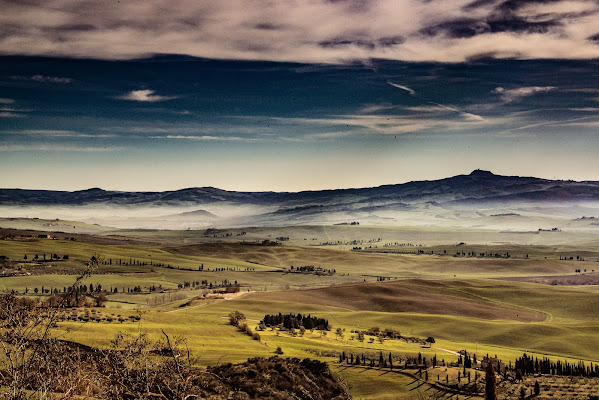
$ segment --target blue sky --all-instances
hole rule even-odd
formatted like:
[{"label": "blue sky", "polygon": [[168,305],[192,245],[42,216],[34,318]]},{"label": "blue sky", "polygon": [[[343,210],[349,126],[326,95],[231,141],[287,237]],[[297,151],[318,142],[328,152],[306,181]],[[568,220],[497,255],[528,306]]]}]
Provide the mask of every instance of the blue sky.
[{"label": "blue sky", "polygon": [[480,168],[503,174],[579,180],[599,180],[599,50],[596,21],[599,4],[595,1],[543,1],[407,2],[315,1],[308,7],[284,0],[269,8],[262,3],[225,8],[214,2],[174,2],[166,11],[160,2],[132,2],[99,9],[71,0],[60,2],[3,2],[4,16],[0,17],[0,186],[72,190],[94,187],[123,190],[163,190],[197,186],[213,186],[234,190],[295,190],[369,186],[444,177]]}]

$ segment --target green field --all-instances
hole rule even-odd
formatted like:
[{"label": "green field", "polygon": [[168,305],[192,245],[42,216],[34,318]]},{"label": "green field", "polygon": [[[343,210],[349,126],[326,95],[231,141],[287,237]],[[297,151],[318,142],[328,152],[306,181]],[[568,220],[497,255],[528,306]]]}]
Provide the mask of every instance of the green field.
[{"label": "green field", "polygon": [[[599,321],[596,317],[599,304],[599,289],[593,285],[565,286],[513,281],[504,278],[575,275],[574,269],[593,271],[599,264],[589,259],[597,250],[596,237],[587,234],[557,232],[557,244],[486,244],[486,240],[499,232],[454,231],[456,240],[450,243],[451,230],[418,228],[409,229],[337,226],[276,228],[271,232],[265,228],[248,228],[243,238],[234,236],[219,240],[194,231],[134,231],[76,235],[76,240],[64,240],[65,234],[51,233],[59,239],[0,240],[0,255],[6,256],[0,290],[32,293],[33,288],[61,289],[71,284],[93,254],[102,262],[83,283],[101,284],[104,289],[118,288],[118,293],[108,293],[106,307],[98,310],[99,315],[127,318],[131,315],[141,315],[140,322],[62,322],[59,327],[61,338],[99,347],[107,346],[117,332],[146,333],[158,339],[164,330],[168,335],[184,337],[199,366],[242,361],[255,356],[271,356],[279,346],[285,357],[316,358],[330,363],[333,373],[349,387],[355,398],[384,399],[408,398],[443,393],[435,380],[457,379],[457,369],[431,370],[428,383],[414,375],[416,371],[394,372],[339,363],[339,354],[392,354],[398,357],[421,355],[455,363],[458,351],[466,350],[481,359],[488,354],[510,362],[526,352],[541,357],[599,362]],[[306,313],[328,319],[332,329],[325,333],[317,330],[291,334],[277,329],[258,330],[258,324],[266,314]],[[351,252],[342,246],[302,244],[303,238],[318,233],[329,240],[344,241],[351,237],[395,237],[408,243],[426,242],[427,246],[395,246]],[[233,311],[243,312],[251,329],[260,334],[259,342],[229,324],[227,316]],[[376,327],[394,329],[409,339],[380,339],[366,335],[362,342],[356,332]],[[456,241],[468,238],[469,244],[456,246],[466,252],[510,252],[511,258],[479,257],[453,257]],[[240,294],[216,294],[218,284],[226,281],[239,284]],[[253,244],[284,234],[294,238],[280,246]],[[292,273],[290,267],[315,266],[332,273]],[[586,261],[559,261],[560,253],[584,254]],[[70,255],[68,260],[41,261],[42,254]],[[214,283],[214,287],[178,287],[190,281]],[[35,231],[4,230],[10,234],[47,232],[40,229]],[[430,348],[421,341],[431,335],[437,340]],[[399,254],[425,248],[425,254]],[[139,293],[128,293],[135,286],[143,288]],[[161,286],[161,291],[149,292],[151,286]]]}]

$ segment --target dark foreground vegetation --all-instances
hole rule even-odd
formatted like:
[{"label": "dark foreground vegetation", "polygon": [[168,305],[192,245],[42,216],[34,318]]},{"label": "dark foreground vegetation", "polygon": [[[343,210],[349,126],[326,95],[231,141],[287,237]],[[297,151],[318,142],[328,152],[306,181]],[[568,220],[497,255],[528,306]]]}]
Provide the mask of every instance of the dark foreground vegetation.
[{"label": "dark foreground vegetation", "polygon": [[327,364],[319,361],[308,359],[300,360],[296,358],[282,358],[274,356],[267,359],[261,358],[253,358],[244,363],[238,364],[230,364],[208,369],[209,372],[216,375],[229,387],[233,389],[236,393],[243,394],[240,399],[260,398],[269,399],[350,399],[344,389],[331,375]]},{"label": "dark foreground vegetation", "polygon": [[4,365],[0,372],[3,382],[0,388],[0,399],[71,399],[75,397],[112,400],[129,399],[293,399],[350,399],[344,388],[332,377],[327,364],[314,360],[285,359],[274,356],[267,359],[253,358],[242,364],[227,364],[209,369],[195,368],[182,342],[178,340],[173,342],[166,335],[164,340],[152,342],[144,334],[137,336],[117,335],[109,349],[97,349],[72,343],[49,339],[30,343],[26,351],[37,352],[36,356],[19,365],[15,371],[9,363]]}]

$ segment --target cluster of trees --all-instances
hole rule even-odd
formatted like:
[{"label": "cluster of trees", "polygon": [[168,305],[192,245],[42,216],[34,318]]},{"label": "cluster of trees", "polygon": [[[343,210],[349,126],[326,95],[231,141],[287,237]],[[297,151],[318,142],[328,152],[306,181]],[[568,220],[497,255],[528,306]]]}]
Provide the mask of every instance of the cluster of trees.
[{"label": "cluster of trees", "polygon": [[[98,292],[98,293],[103,291],[102,285],[98,283],[96,286],[90,283],[89,287],[86,285],[78,285],[74,287],[63,287],[62,290],[59,288],[47,288],[41,285],[41,289],[36,288],[38,287],[33,288],[33,293],[38,294],[52,294],[67,293],[68,291],[72,291],[77,294],[87,294],[91,293]],[[27,286],[25,289],[25,294],[29,294],[29,289]]]},{"label": "cluster of trees", "polygon": [[[577,260],[575,261],[584,261],[584,258],[581,256],[577,255],[576,257],[572,256],[560,256],[560,260],[566,261],[570,260],[569,261]],[[580,272],[580,271],[581,270],[577,271]]]},{"label": "cluster of trees", "polygon": [[[355,239],[347,241],[332,241],[322,242],[318,245],[325,246],[348,245],[361,245],[365,243],[377,243],[382,241],[382,239],[380,238],[374,238],[376,239],[365,240],[359,239]],[[372,246],[369,247],[372,248]]]},{"label": "cluster of trees", "polygon": [[413,369],[425,369],[438,366],[445,366],[445,360],[439,361],[435,355],[431,358],[428,359],[420,353],[416,355],[402,355],[398,356],[391,353],[385,354],[381,351],[377,354],[375,353],[347,354],[343,351],[339,356],[339,362],[348,364],[349,365],[356,365],[394,369],[404,369],[408,368]]},{"label": "cluster of trees", "polygon": [[[216,229],[210,228],[212,229],[207,229],[205,232],[204,237],[210,237],[210,235],[214,238],[223,238],[232,237],[233,235],[232,233],[228,232],[218,235],[213,232],[218,232],[218,230]],[[240,236],[245,234],[247,232],[243,232],[241,233],[237,233],[236,236]]]},{"label": "cluster of trees", "polygon": [[462,365],[464,369],[471,368],[473,368],[473,363],[476,367],[477,362],[476,358],[476,354],[475,354],[471,357],[469,353],[465,350],[462,351],[458,357],[458,365]]},{"label": "cluster of trees", "polygon": [[[56,253],[54,254],[50,254],[48,255],[48,259],[46,258],[46,254],[42,254],[42,256],[41,260],[44,261],[57,261],[62,259],[63,260],[69,260],[69,256],[70,255],[66,254],[61,257],[57,254]],[[35,261],[39,261],[41,257],[37,254],[35,254],[31,259]],[[25,254],[23,258],[24,261],[26,261],[30,258]],[[5,257],[6,260],[9,257]]]},{"label": "cluster of trees", "polygon": [[[454,257],[461,257],[459,256],[465,257],[496,258],[510,258],[511,256],[509,252],[503,253],[494,252],[496,253],[489,252],[485,252],[477,253],[475,251],[469,252],[459,251],[454,254]],[[444,254],[446,254],[446,250],[444,250]],[[528,255],[526,255],[526,258],[528,258]]]},{"label": "cluster of trees", "polygon": [[[216,272],[233,271],[240,271],[242,270],[238,267],[221,267],[213,268],[212,270],[209,268],[205,269],[203,264],[202,264],[198,267],[198,271],[205,271],[203,270]],[[256,269],[247,267],[243,270],[246,271],[253,271]]]},{"label": "cluster of trees", "polygon": [[554,362],[546,358],[540,360],[524,353],[523,356],[516,359],[515,364],[513,369],[518,373],[522,375],[539,374],[552,375],[571,376],[594,377],[599,377],[599,364],[593,364],[591,361],[590,365],[582,361],[575,363],[570,363],[567,361],[559,361]]},{"label": "cluster of trees", "polygon": [[295,267],[292,265],[289,270],[289,272],[296,273],[303,273],[321,275],[332,275],[336,273],[336,269],[327,269],[320,267],[316,267],[311,265]]},{"label": "cluster of trees", "polygon": [[387,339],[400,339],[401,335],[400,331],[389,328],[380,329],[379,327],[373,327],[368,329],[365,333],[372,336],[380,336]]},{"label": "cluster of trees", "polygon": [[120,323],[129,322],[133,323],[141,320],[141,315],[131,315],[125,318],[122,314],[114,315],[116,314],[106,315],[95,312],[95,309],[92,309],[91,315],[87,309],[84,313],[80,313],[73,311],[73,313],[62,316],[60,320],[74,321],[75,322],[77,321],[85,323],[89,322],[104,323],[109,323],[116,322]]},{"label": "cluster of trees", "polygon": [[[150,260],[150,262],[142,261],[131,257],[130,256],[128,264],[125,260],[125,263],[120,257],[117,264],[116,259],[115,260],[115,265],[134,265],[139,266],[152,265],[164,267],[164,264],[154,263]],[[110,259],[101,261],[101,264],[106,265],[113,265],[113,258],[108,258]]]},{"label": "cluster of trees", "polygon": [[[48,288],[41,287],[41,291],[37,288],[32,289],[35,294],[43,293],[51,295],[45,300],[25,297],[25,299],[29,299],[32,303],[27,303],[31,306],[38,307],[36,306],[53,308],[60,307],[64,308],[79,307],[91,307],[89,306],[103,307],[107,299],[105,294],[100,284],[97,285],[95,289],[91,283],[89,288],[85,285],[72,286],[61,290],[57,288]],[[24,293],[29,293],[28,287]]]},{"label": "cluster of trees", "polygon": [[72,291],[66,291],[68,292],[55,293],[44,299],[28,297],[19,297],[19,307],[26,307],[34,309],[72,308],[81,307],[93,307],[91,306],[103,307],[106,300],[104,293],[83,294]]},{"label": "cluster of trees", "polygon": [[315,317],[309,315],[296,314],[298,315],[290,314],[280,314],[266,315],[260,323],[268,327],[276,326],[280,326],[285,329],[289,330],[294,329],[300,329],[300,327],[307,329],[330,330],[330,326],[328,320],[326,319]]},{"label": "cluster of trees", "polygon": [[220,285],[216,283],[208,282],[207,280],[197,281],[186,281],[182,284],[178,284],[178,288],[200,288],[204,289],[221,288],[239,287],[237,280],[234,281],[234,283],[228,280],[229,279],[225,279],[221,281]]}]

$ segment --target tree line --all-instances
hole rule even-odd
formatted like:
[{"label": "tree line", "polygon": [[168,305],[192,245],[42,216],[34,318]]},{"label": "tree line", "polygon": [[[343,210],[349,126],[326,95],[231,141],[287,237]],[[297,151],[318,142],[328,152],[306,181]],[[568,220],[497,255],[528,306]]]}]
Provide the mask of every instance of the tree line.
[{"label": "tree line", "polygon": [[514,370],[523,376],[527,375],[538,374],[550,375],[571,376],[594,377],[599,377],[599,364],[587,364],[583,361],[579,361],[576,363],[571,363],[565,360],[564,361],[558,360],[554,362],[545,357],[540,360],[536,357],[534,358],[524,353],[523,356],[516,359],[514,366]]}]

